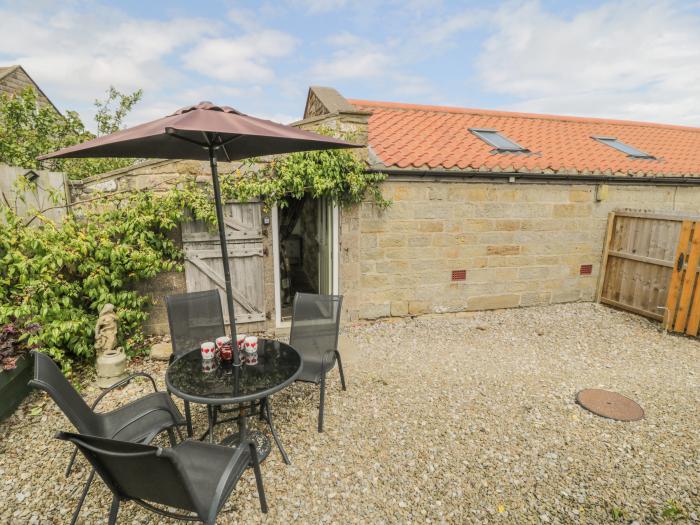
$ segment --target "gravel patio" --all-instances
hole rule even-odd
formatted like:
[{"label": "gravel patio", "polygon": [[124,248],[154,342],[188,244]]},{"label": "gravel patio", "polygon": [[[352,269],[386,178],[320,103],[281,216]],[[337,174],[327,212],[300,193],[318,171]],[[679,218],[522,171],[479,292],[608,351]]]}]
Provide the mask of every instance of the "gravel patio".
[{"label": "gravel patio", "polygon": [[[276,423],[293,464],[285,466],[276,449],[262,467],[270,509],[267,517],[259,512],[252,473],[246,473],[221,514],[219,523],[619,523],[696,522],[700,519],[700,342],[661,333],[657,325],[639,317],[589,303],[477,313],[458,317],[428,317],[347,326],[342,339],[349,391],[342,392],[334,371],[326,403],[326,433],[316,433],[317,389],[298,383],[273,397]],[[63,475],[71,450],[69,444],[52,439],[54,432],[72,427],[46,395],[34,393],[0,429],[0,523],[67,523],[88,472],[85,459],[67,480]],[[647,412],[644,421],[621,423],[590,415],[573,402],[576,391],[585,388],[609,388],[637,400]],[[93,485],[81,515],[84,523],[105,523],[111,498],[100,480]],[[119,523],[170,523],[127,502],[121,509]],[[147,392],[147,383],[140,382],[110,396],[105,409]],[[130,366],[150,372],[162,381],[166,364],[147,360]],[[82,391],[90,401],[98,394],[92,386]],[[198,427],[204,429],[200,407]]]}]

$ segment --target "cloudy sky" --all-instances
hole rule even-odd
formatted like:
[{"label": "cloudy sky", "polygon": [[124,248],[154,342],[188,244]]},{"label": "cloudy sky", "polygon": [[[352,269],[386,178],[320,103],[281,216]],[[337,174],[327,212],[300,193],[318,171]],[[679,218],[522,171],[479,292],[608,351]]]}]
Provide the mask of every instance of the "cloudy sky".
[{"label": "cloudy sky", "polygon": [[425,0],[279,0],[267,2],[130,0],[109,2],[66,0],[59,2],[0,0],[0,65],[21,64],[60,109],[77,109],[86,120],[92,119],[92,103],[112,84],[123,92],[143,88],[145,96],[129,120],[130,124],[168,114],[182,106],[204,100],[230,105],[251,114],[285,122],[301,118],[308,85],[335,86],[345,97],[432,104],[656,121],[700,126],[700,2],[624,0],[618,1],[531,1],[485,2]]}]

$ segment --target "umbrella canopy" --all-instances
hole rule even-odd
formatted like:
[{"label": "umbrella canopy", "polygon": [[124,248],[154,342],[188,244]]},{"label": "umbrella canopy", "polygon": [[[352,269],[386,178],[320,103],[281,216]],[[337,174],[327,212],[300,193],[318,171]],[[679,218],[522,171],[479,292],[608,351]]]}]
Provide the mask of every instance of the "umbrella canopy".
[{"label": "umbrella canopy", "polygon": [[114,157],[210,160],[209,146],[214,146],[217,161],[233,161],[256,156],[323,149],[360,147],[348,142],[246,115],[230,107],[215,105],[210,102],[202,102],[196,105],[182,108],[171,115],[72,146],[38,157],[39,161],[54,158],[79,158]]},{"label": "umbrella canopy", "polygon": [[[41,156],[37,159],[111,157],[172,159],[210,160],[224,273],[229,320],[234,344],[236,339],[234,303],[228,259],[222,201],[216,161],[234,161],[252,157],[301,151],[362,147],[348,142],[246,115],[230,107],[214,105],[210,102],[202,102],[196,105],[183,108],[170,115],[160,119],[123,130]],[[240,364],[238,352],[234,352],[235,365]]]}]

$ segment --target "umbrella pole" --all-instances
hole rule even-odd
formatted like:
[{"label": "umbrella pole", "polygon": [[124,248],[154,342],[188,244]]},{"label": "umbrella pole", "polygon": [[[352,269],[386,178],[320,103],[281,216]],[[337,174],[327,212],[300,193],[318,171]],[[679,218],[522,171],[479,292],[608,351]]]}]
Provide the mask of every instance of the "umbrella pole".
[{"label": "umbrella pole", "polygon": [[240,357],[237,346],[237,335],[235,321],[233,294],[229,265],[223,209],[219,179],[218,174],[217,160],[214,147],[209,145],[209,149],[210,164],[214,189],[215,205],[223,265],[226,293],[228,312],[231,331],[232,344],[234,357],[234,365],[238,366],[240,363]]}]

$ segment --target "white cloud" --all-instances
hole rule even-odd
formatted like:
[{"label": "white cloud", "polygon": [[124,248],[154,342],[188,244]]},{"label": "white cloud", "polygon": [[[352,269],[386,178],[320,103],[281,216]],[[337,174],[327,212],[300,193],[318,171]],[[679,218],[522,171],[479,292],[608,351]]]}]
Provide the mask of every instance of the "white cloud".
[{"label": "white cloud", "polygon": [[235,39],[227,38],[211,38],[202,40],[192,49],[186,53],[183,57],[185,67],[215,79],[242,83],[266,83],[272,81],[275,77],[274,69],[268,65],[269,59],[283,57],[292,53],[297,44],[297,40],[289,34],[273,30],[260,30]]},{"label": "white cloud", "polygon": [[70,101],[83,101],[101,97],[110,84],[122,90],[133,90],[139,88],[152,89],[178,79],[179,73],[165,63],[165,57],[209,31],[212,24],[197,19],[156,21],[143,20],[130,17],[117,10],[96,6],[81,11],[68,7],[62,7],[50,13],[40,9],[21,8],[16,4],[12,7],[0,8],[2,27],[0,34],[0,56],[5,63],[21,63],[29,73],[48,94]]},{"label": "white cloud", "polygon": [[474,29],[478,27],[488,20],[488,16],[484,11],[469,9],[462,12],[453,14],[434,20],[421,32],[417,36],[422,45],[437,46],[441,44],[450,43],[450,39],[462,32]]},{"label": "white cloud", "polygon": [[347,0],[291,0],[290,3],[294,6],[303,7],[308,12],[314,14],[330,12],[344,7],[348,4]]},{"label": "white cloud", "polygon": [[700,62],[700,19],[673,2],[645,2],[622,0],[579,12],[570,19],[547,12],[537,3],[512,4],[498,11],[493,18],[495,31],[487,40],[478,63],[479,77],[484,87],[490,91],[516,98],[513,108],[528,111],[586,115],[645,120],[700,124],[700,69],[694,66]]},{"label": "white cloud", "polygon": [[329,81],[341,79],[368,79],[376,77],[386,73],[391,64],[391,57],[387,54],[377,50],[361,50],[344,49],[335,52],[330,59],[321,61],[316,64],[311,71],[311,75],[315,78],[325,81]]}]

